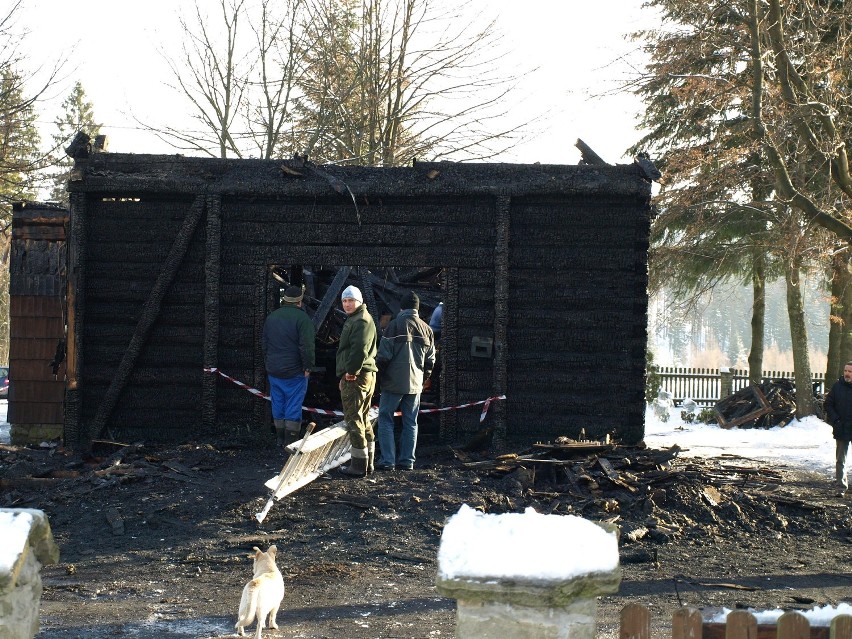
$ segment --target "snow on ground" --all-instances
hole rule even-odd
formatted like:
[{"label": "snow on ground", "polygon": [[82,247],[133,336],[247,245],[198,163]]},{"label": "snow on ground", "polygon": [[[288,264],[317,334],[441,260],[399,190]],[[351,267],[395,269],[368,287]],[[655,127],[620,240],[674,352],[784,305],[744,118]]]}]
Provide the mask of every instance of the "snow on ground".
[{"label": "snow on ground", "polygon": [[714,424],[684,423],[677,408],[673,409],[667,422],[662,422],[650,408],[646,410],[645,443],[652,448],[666,448],[676,444],[682,448],[686,456],[701,457],[713,457],[725,455],[736,455],[760,461],[777,463],[788,468],[824,473],[827,478],[834,478],[835,444],[830,426],[823,421],[813,416],[793,421],[786,426],[767,429],[743,428],[724,429]]}]

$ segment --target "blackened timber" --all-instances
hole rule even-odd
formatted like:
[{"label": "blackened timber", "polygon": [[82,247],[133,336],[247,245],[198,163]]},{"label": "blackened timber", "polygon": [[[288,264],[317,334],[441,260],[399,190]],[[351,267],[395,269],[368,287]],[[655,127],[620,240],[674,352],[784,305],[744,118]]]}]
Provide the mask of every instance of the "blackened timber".
[{"label": "blackened timber", "polygon": [[[270,269],[264,264],[257,264],[255,276],[251,279],[254,283],[254,292],[252,296],[254,303],[254,333],[253,348],[251,353],[252,367],[252,372],[250,384],[255,388],[263,390],[267,388],[268,381],[265,366],[262,344],[263,330],[268,313],[277,308],[280,298],[280,287],[278,282],[272,277]],[[266,401],[254,400],[252,413],[255,423],[267,425],[271,424],[271,403]]]},{"label": "blackened timber", "polygon": [[581,152],[581,156],[584,163],[588,165],[602,166],[606,166],[609,164],[604,160],[588,146],[585,142],[578,138],[575,145]]},{"label": "blackened timber", "polygon": [[[456,381],[458,373],[459,345],[457,328],[459,304],[459,268],[445,268],[444,273],[443,289],[444,293],[444,307],[442,319],[442,329],[438,355],[443,372],[440,382],[440,394],[444,406],[453,406],[458,405],[458,395],[459,391]],[[459,420],[458,411],[446,411],[441,413],[440,430],[441,439],[445,441],[451,441],[457,438],[459,433]]]},{"label": "blackened timber", "polygon": [[[417,288],[416,284],[416,280],[407,281],[406,284],[396,284],[388,279],[382,278],[372,273],[368,273],[369,281],[374,288],[380,288],[392,292],[399,300],[407,292]],[[421,304],[430,308],[434,309],[440,301],[439,297],[418,289],[418,294]],[[427,272],[433,275],[442,270],[438,268],[436,269],[423,269],[423,272]],[[395,313],[399,311],[399,307],[393,308]],[[388,273],[392,273],[394,269],[387,269]]]},{"label": "blackened timber", "polygon": [[[414,163],[413,167],[335,167],[335,171],[357,198],[364,194],[374,193],[380,184],[383,197],[434,197],[458,194],[495,196],[502,193],[517,195],[543,194],[554,195],[595,195],[605,188],[609,195],[646,197],[649,192],[648,183],[637,165],[608,166],[523,165],[496,163]],[[143,197],[166,193],[182,195],[210,192],[235,195],[316,197],[323,190],[330,191],[327,182],[318,176],[306,176],[297,180],[281,180],[279,163],[262,160],[233,160],[135,154],[101,153],[75,164],[84,179],[69,183],[69,191],[85,190],[96,193],[120,193]],[[430,180],[425,174],[434,169],[440,170],[440,179]],[[329,192],[338,201],[350,201],[350,196]]]},{"label": "blackened timber", "polygon": [[[509,265],[509,254],[511,198],[507,196],[496,197],[495,208],[496,218],[495,222],[496,240],[494,251],[494,322],[493,353],[493,375],[492,396],[499,396],[505,394],[507,386],[508,335],[507,328],[509,317],[509,279],[508,275]],[[504,448],[507,442],[506,421],[506,413],[502,402],[497,402],[489,416],[494,426],[494,444],[498,450]]]},{"label": "blackened timber", "polygon": [[66,378],[64,438],[66,445],[73,449],[90,447],[82,425],[80,387],[80,376],[82,364],[83,342],[82,332],[84,313],[86,244],[86,197],[80,193],[71,193],[70,200],[73,213],[69,217],[68,258],[68,280],[66,300],[67,321],[66,346]]},{"label": "blackened timber", "polygon": [[380,325],[378,310],[369,270],[363,266],[358,266],[359,279],[362,291],[363,298],[363,302],[367,305],[367,309],[371,316],[377,329]]},{"label": "blackened timber", "polygon": [[130,375],[143,345],[158,314],[167,289],[177,273],[194,232],[205,209],[205,198],[199,195],[186,217],[147,301],[136,329],[117,369],[116,374],[99,404],[96,416],[88,430],[94,436],[89,439],[100,437],[105,429],[107,422]]},{"label": "blackened timber", "polygon": [[313,317],[313,322],[316,329],[320,327],[328,315],[342,289],[345,282],[352,270],[352,266],[345,266],[339,268],[332,282],[324,295],[320,305]]},{"label": "blackened timber", "polygon": [[[204,274],[205,287],[204,308],[204,349],[203,362],[205,368],[218,367],[218,348],[220,328],[220,301],[219,297],[221,262],[221,201],[219,197],[209,196],[207,200],[206,255]],[[216,390],[218,386],[217,375],[207,374],[202,377],[202,426],[209,431],[212,431],[216,421]]]}]

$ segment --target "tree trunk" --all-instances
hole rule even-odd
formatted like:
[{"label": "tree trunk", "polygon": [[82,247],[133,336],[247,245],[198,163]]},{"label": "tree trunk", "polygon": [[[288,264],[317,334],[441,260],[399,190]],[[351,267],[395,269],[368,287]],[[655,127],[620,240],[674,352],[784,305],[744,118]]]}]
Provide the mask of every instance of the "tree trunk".
[{"label": "tree trunk", "polygon": [[749,374],[749,382],[753,384],[759,384],[762,379],[766,299],[765,294],[766,258],[764,253],[756,253],[753,258],[752,273],[753,297],[753,305],[751,323],[751,348],[748,356]]},{"label": "tree trunk", "polygon": [[842,266],[845,279],[845,285],[841,292],[840,327],[840,340],[837,366],[832,372],[831,378],[826,377],[826,384],[830,385],[831,381],[841,376],[844,366],[847,362],[852,361],[852,276],[849,272],[847,263],[844,262]]},{"label": "tree trunk", "polygon": [[834,256],[832,262],[830,319],[827,359],[825,378],[827,384],[840,376],[845,360],[842,354],[844,337],[849,334],[849,325],[846,321],[847,317],[845,294],[852,278],[847,268],[847,256],[842,252]]},{"label": "tree trunk", "polygon": [[808,343],[800,281],[799,264],[797,258],[793,257],[785,261],[785,271],[787,304],[790,327],[796,391],[796,416],[800,418],[815,414],[815,403],[812,388],[812,378],[808,350]]}]

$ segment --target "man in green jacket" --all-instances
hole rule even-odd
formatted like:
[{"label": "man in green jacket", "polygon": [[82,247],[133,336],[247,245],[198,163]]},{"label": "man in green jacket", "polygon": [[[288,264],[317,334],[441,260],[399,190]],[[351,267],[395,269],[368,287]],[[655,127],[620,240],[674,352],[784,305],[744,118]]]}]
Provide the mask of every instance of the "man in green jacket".
[{"label": "man in green jacket", "polygon": [[341,302],[347,317],[341,333],[336,360],[336,373],[340,378],[339,386],[345,421],[351,444],[351,459],[349,465],[341,467],[341,472],[349,476],[362,477],[373,471],[375,454],[375,436],[368,414],[375,388],[376,374],[377,332],[372,318],[363,302],[362,292],[356,286],[348,286],[342,293]]}]

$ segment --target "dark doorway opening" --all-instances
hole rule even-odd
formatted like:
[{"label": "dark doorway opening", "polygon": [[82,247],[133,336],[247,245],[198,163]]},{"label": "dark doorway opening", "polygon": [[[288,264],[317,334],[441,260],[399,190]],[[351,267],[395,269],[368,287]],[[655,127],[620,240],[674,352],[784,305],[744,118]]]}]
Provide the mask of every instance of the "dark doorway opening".
[{"label": "dark doorway opening", "polygon": [[[310,378],[305,403],[307,407],[336,410],[341,408],[335,365],[338,342],[346,315],[340,303],[341,292],[349,285],[357,286],[362,292],[365,302],[380,335],[387,323],[399,313],[401,299],[412,290],[420,299],[419,316],[428,323],[434,311],[444,299],[446,282],[444,268],[432,266],[422,267],[387,267],[286,264],[269,265],[268,292],[268,313],[280,306],[284,290],[291,285],[303,286],[303,308],[314,323],[316,331],[316,368]],[[438,435],[440,431],[440,413],[427,411],[441,406],[442,370],[440,348],[435,369],[421,396],[421,414],[418,420],[420,432],[425,435]],[[339,417],[311,414],[310,419],[324,425],[339,421]],[[378,405],[381,389],[380,376],[373,402]]]}]

